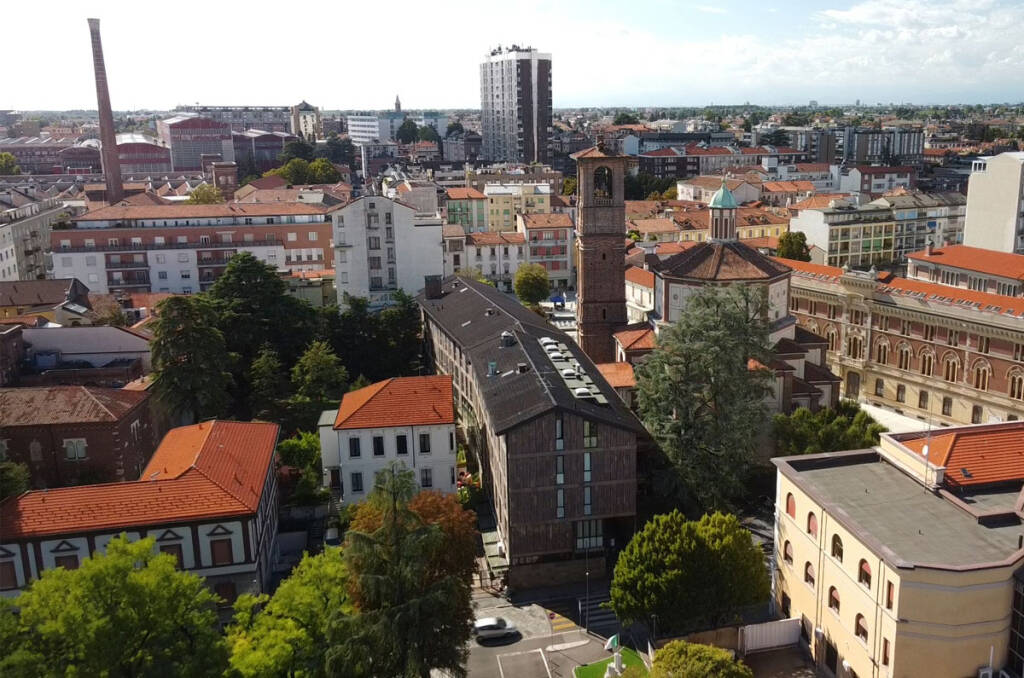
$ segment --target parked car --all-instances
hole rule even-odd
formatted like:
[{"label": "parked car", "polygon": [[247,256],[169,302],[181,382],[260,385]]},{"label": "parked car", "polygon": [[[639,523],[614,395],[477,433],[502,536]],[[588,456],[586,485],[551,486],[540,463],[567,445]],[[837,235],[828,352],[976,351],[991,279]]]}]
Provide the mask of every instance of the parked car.
[{"label": "parked car", "polygon": [[474,634],[478,641],[483,639],[502,638],[517,632],[515,625],[503,618],[496,617],[478,619],[474,624]]}]

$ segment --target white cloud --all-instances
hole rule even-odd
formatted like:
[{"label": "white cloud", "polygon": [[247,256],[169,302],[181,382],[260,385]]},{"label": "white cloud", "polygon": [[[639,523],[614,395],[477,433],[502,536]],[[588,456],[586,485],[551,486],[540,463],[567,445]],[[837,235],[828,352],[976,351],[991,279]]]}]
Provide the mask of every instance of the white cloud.
[{"label": "white cloud", "polygon": [[722,7],[705,5],[695,5],[694,8],[696,10],[704,13],[721,14],[727,14],[729,11]]}]

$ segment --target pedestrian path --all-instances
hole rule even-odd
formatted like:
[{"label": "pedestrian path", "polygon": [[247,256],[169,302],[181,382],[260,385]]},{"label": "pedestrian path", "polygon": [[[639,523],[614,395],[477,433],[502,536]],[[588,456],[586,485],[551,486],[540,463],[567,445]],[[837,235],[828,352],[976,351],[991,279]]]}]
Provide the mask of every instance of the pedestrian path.
[{"label": "pedestrian path", "polygon": [[572,620],[556,612],[548,610],[548,614],[551,627],[551,633],[554,634],[574,630],[578,628],[577,624]]}]

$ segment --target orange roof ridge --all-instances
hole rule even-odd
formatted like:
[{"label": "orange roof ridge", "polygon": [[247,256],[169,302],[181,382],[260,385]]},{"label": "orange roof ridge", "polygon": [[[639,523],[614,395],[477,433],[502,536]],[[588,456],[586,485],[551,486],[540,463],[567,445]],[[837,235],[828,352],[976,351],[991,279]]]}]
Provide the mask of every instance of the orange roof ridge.
[{"label": "orange roof ridge", "polygon": [[344,395],[334,425],[336,429],[386,428],[384,427],[448,424],[455,422],[452,380],[451,375],[429,375],[431,376],[395,377]]}]

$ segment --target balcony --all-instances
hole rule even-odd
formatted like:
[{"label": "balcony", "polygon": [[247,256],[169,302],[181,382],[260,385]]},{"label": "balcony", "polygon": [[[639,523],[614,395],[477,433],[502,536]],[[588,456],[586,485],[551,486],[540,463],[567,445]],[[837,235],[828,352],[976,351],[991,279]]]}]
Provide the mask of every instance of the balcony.
[{"label": "balcony", "polygon": [[[283,246],[283,240],[255,240],[232,243],[225,243],[221,246],[211,243],[190,242],[186,243],[171,243],[127,244],[60,247],[54,249],[53,254],[64,253],[117,252],[142,252],[156,250],[220,249],[234,249],[238,247],[250,247]],[[343,242],[340,246],[344,246]]]},{"label": "balcony", "polygon": [[214,266],[219,267],[223,267],[227,265],[232,257],[228,256],[229,257],[217,257],[201,258],[197,260],[197,266],[201,268]]},{"label": "balcony", "polygon": [[148,268],[149,265],[147,261],[138,262],[136,261],[114,261],[106,260],[106,270],[127,269],[131,269]]}]

